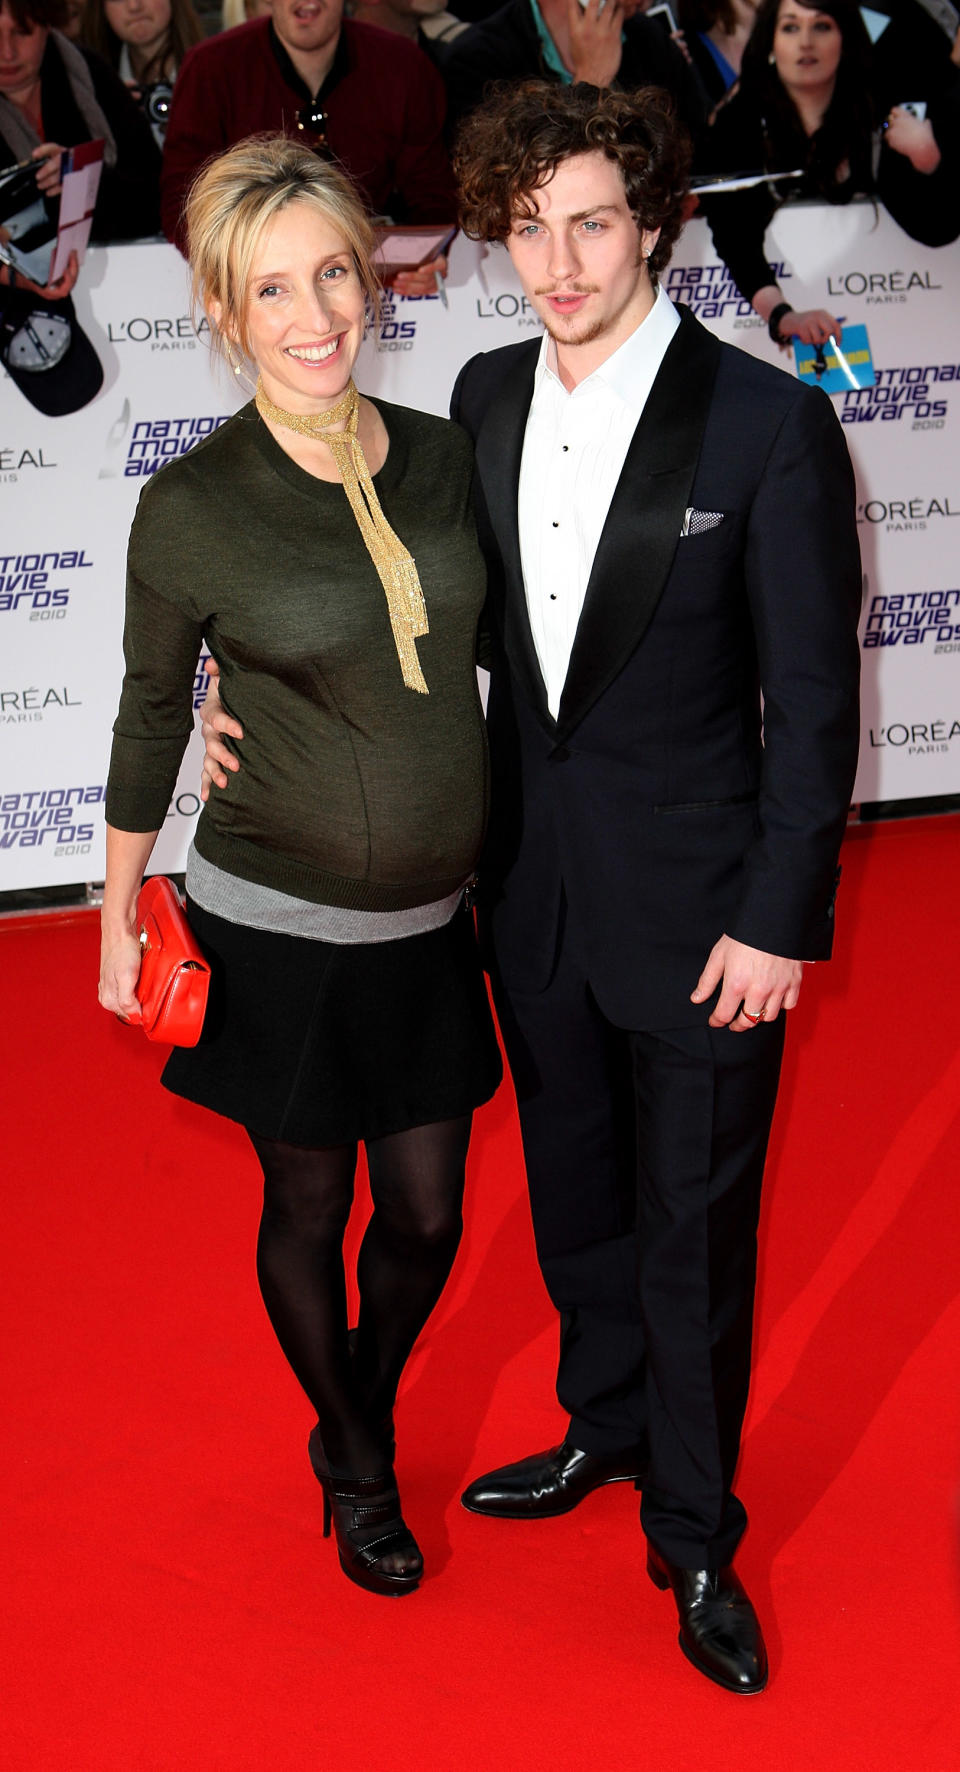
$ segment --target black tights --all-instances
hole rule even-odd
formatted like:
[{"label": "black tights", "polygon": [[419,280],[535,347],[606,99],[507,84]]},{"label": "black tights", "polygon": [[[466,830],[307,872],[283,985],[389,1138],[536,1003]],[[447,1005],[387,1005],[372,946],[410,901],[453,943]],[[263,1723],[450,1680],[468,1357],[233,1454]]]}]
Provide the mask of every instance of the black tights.
[{"label": "black tights", "polygon": [[386,1464],[384,1421],[390,1417],[403,1366],[446,1281],[460,1241],[465,1163],[471,1123],[469,1115],[366,1142],[373,1210],[359,1253],[357,1273],[361,1304],[354,1348],[349,1347],[342,1243],[353,1199],[357,1145],[307,1149],[249,1134],[264,1174],[264,1203],[257,1248],[257,1271],[264,1304],[284,1354],[317,1413],[325,1456],[332,1471],[360,1476],[377,1474]]}]

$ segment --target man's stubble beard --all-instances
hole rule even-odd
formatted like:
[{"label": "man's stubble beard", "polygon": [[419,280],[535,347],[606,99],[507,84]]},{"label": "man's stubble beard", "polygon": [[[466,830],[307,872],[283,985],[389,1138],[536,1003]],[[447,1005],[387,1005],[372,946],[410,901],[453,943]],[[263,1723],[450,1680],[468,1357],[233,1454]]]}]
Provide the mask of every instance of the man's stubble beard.
[{"label": "man's stubble beard", "polygon": [[589,344],[602,335],[606,328],[606,323],[602,317],[587,323],[584,329],[578,333],[556,331],[550,320],[545,318],[544,325],[549,337],[559,345],[573,348]]},{"label": "man's stubble beard", "polygon": [[[603,332],[606,323],[603,316],[585,322],[583,330],[579,333],[569,330],[557,330],[557,318],[549,308],[545,308],[541,316],[546,331],[549,337],[559,344],[575,347],[592,342]],[[600,294],[596,286],[585,286],[578,288],[575,284],[569,292],[582,295]],[[533,293],[538,297],[542,298],[551,294],[552,290],[538,289]],[[576,316],[571,316],[570,326],[575,322]]]}]

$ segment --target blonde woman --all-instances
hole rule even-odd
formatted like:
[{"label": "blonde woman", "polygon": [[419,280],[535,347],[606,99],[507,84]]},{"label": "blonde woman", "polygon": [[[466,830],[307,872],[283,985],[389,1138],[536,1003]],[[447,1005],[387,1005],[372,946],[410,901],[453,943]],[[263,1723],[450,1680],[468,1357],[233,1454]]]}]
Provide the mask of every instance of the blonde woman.
[{"label": "blonde woman", "polygon": [[[224,351],[256,372],[257,397],[190,454],[166,468],[145,488],[131,534],[125,642],[127,665],[110,767],[100,1000],[106,1009],[137,1019],[135,902],[192,725],[192,679],[202,643],[220,661],[222,702],[242,728],[244,767],[202,812],[187,867],[188,916],[214,968],[210,1006],[200,1045],[173,1052],[162,1078],[169,1089],[244,1124],[264,1172],[264,1206],[258,1246],[259,1285],[277,1337],[318,1418],[309,1447],[345,1573],[373,1592],[403,1594],[418,1585],[423,1558],[403,1520],[393,1472],[393,1402],[406,1357],[439,1295],[459,1244],[464,1167],[473,1108],[495,1091],[501,1068],[464,894],[484,833],[487,787],[485,735],[474,670],[475,636],[486,583],[470,512],[471,455],[465,436],[448,422],[356,395],[351,372],[377,298],[369,224],[346,178],[297,143],[265,137],[239,144],[208,166],[192,189],[187,214],[194,287]],[[374,1209],[359,1255],[360,1321],[348,1338],[342,1246],[360,1140],[366,1147]]]}]

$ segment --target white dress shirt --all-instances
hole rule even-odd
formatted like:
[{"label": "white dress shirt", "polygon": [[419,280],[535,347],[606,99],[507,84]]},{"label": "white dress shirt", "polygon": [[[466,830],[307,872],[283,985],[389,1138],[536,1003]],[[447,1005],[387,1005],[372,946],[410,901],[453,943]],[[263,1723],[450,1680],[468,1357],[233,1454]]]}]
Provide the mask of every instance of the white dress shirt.
[{"label": "white dress shirt", "polygon": [[679,323],[679,315],[661,288],[650,312],[622,346],[569,394],[556,374],[556,345],[544,335],[524,437],[518,496],[519,537],[526,602],[536,652],[547,691],[550,712],[556,718],[595,553],[632,437],[664,356]]}]

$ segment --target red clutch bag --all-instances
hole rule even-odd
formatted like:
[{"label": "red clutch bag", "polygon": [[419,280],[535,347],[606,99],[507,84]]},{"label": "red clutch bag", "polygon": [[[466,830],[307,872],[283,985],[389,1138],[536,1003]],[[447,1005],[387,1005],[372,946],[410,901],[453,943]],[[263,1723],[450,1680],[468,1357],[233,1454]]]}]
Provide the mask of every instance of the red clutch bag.
[{"label": "red clutch bag", "polygon": [[209,992],[210,968],[190,928],[177,889],[167,876],[154,876],[143,884],[136,904],[142,962],[135,992],[141,1010],[143,1030],[149,1040],[187,1047],[195,1046],[200,1038]]}]

